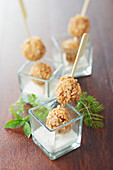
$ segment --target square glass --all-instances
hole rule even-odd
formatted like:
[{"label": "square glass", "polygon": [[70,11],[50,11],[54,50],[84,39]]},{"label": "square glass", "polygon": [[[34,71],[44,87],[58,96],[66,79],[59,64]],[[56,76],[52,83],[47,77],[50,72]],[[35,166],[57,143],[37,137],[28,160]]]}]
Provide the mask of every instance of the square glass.
[{"label": "square glass", "polygon": [[[49,129],[46,125],[46,118],[48,115],[49,111],[57,107],[57,105],[60,105],[57,100],[56,98],[53,99],[29,110],[30,122],[31,124],[32,138],[35,144],[38,145],[41,150],[52,160],[54,160],[71,151],[79,147],[80,147],[81,143],[82,127],[82,122],[83,118],[82,114],[77,111],[72,105],[68,104],[64,106],[68,111],[71,117],[71,121],[58,127],[54,129]],[[71,125],[72,128],[71,131],[66,133],[67,134],[62,134],[58,133],[58,129],[61,133],[63,127],[64,128]]]},{"label": "square glass", "polygon": [[[42,101],[46,101],[51,99],[54,98],[55,94],[55,92],[56,84],[57,84],[59,80],[62,75],[63,69],[63,64],[61,62],[57,62],[53,60],[45,58],[38,60],[37,63],[42,62],[48,64],[52,69],[52,75],[48,80],[40,79],[36,77],[30,76],[29,73],[32,66],[35,65],[36,62],[27,61],[19,70],[18,73],[18,77],[19,83],[21,94],[24,100],[27,101],[28,101],[28,99],[27,95],[30,94],[35,94],[38,98],[38,100]],[[35,84],[36,80],[40,81],[41,83],[44,82],[43,85],[40,85],[36,83]]]},{"label": "square glass", "polygon": [[[76,52],[77,50],[78,49],[74,50],[63,51],[62,48],[62,44],[65,40],[72,39],[73,39],[73,37],[67,33],[63,33],[63,34],[57,36],[51,37],[51,39],[56,49],[54,51],[53,56],[56,60],[57,57],[58,61],[59,61],[63,62],[64,66],[64,70],[63,74],[66,75],[70,75],[72,71],[73,65],[73,63],[71,64],[67,61],[66,56],[67,52],[68,53]],[[77,68],[76,68],[74,77],[79,77],[91,75],[92,71],[93,55],[93,49],[92,45],[90,41],[88,41],[86,47],[84,54],[80,58],[77,65]]]}]

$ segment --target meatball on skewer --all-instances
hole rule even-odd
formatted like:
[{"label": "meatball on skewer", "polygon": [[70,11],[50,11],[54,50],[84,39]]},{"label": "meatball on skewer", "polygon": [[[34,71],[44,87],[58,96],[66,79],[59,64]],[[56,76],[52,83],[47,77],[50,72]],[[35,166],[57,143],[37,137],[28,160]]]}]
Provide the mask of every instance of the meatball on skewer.
[{"label": "meatball on skewer", "polygon": [[81,38],[84,33],[88,33],[90,29],[90,21],[88,17],[86,16],[85,15],[88,7],[89,1],[90,0],[85,0],[81,13],[81,15],[77,14],[76,16],[71,18],[69,24],[68,28],[68,32],[73,36],[78,37],[76,38]]}]

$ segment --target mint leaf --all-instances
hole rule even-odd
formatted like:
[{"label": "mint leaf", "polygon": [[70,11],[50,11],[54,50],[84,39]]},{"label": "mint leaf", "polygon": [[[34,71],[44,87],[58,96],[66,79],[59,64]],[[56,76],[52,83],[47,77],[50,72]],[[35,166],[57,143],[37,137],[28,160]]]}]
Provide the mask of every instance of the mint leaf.
[{"label": "mint leaf", "polygon": [[14,107],[16,106],[12,105],[9,110],[11,114],[14,110],[16,108]]},{"label": "mint leaf", "polygon": [[17,113],[15,112],[13,113],[15,117],[19,120],[22,120],[24,118]]},{"label": "mint leaf", "polygon": [[4,128],[13,128],[22,126],[24,123],[24,121],[23,120],[19,120],[15,119],[17,120],[14,119],[9,121],[5,124]]},{"label": "mint leaf", "polygon": [[30,115],[26,115],[26,117],[25,117],[21,120],[28,121],[26,120],[30,121],[29,116]]},{"label": "mint leaf", "polygon": [[39,105],[40,104],[38,100],[38,97],[34,94],[28,94],[27,96],[29,100],[29,103],[34,107]]},{"label": "mint leaf", "polygon": [[23,127],[24,131],[28,138],[31,136],[31,128],[29,123],[27,122],[26,121]]},{"label": "mint leaf", "polygon": [[[28,107],[26,107],[27,102],[26,104],[25,100],[24,102],[22,96],[20,96],[20,98],[13,104],[12,105],[9,110],[11,114],[13,113],[16,118],[16,119],[8,121],[5,125],[4,128],[13,128],[23,126],[25,134],[26,134],[28,138],[30,137],[31,133],[31,128],[29,123],[30,119],[29,120],[29,115],[25,115],[27,116],[25,117],[20,116],[20,113],[26,113],[26,109],[28,109],[32,108],[32,106],[34,107],[39,105],[41,103],[38,101],[38,97],[34,94],[30,94],[26,95],[28,96],[30,106]],[[45,116],[47,115],[41,115],[42,118],[45,119]]]},{"label": "mint leaf", "polygon": [[48,115],[50,110],[43,106],[41,106],[41,107],[37,109],[34,113],[34,115],[40,119],[40,120],[45,121]]}]

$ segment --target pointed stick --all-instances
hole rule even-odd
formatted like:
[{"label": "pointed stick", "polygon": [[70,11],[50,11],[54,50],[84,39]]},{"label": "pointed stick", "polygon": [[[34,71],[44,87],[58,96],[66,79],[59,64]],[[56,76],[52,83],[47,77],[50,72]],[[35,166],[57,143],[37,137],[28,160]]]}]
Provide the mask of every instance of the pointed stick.
[{"label": "pointed stick", "polygon": [[28,37],[29,39],[31,37],[30,34],[28,26],[26,21],[27,15],[25,10],[24,5],[22,0],[19,0],[22,14],[24,22],[25,29]]},{"label": "pointed stick", "polygon": [[81,16],[85,16],[88,6],[88,5],[90,1],[91,0],[85,0],[85,1],[82,8],[81,15]]},{"label": "pointed stick", "polygon": [[83,54],[86,47],[86,46],[89,36],[87,33],[84,33],[81,40],[79,48],[77,54],[73,67],[72,71],[71,76],[74,77],[74,74],[77,66],[78,60]]}]

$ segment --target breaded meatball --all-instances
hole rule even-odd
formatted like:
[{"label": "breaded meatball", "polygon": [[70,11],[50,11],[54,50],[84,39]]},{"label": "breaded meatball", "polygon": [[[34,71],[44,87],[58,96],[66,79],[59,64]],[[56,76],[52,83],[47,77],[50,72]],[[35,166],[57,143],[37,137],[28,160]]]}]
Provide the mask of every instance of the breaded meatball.
[{"label": "breaded meatball", "polygon": [[[62,125],[70,121],[71,121],[71,117],[67,109],[59,105],[58,104],[57,108],[55,108],[49,112],[49,115],[48,113],[46,124],[48,128],[53,129],[57,128],[57,127]],[[70,131],[72,128],[72,124],[68,124],[70,125],[65,126],[60,129],[56,130],[56,133],[64,134],[70,132]]]},{"label": "breaded meatball", "polygon": [[[76,57],[77,51],[79,47],[79,42],[77,38],[73,38],[75,39],[69,39],[63,42],[62,45],[62,50],[65,51],[70,51],[70,52],[66,52],[66,59],[70,64],[74,63]],[[76,51],[71,51],[69,50],[74,50]]]},{"label": "breaded meatball", "polygon": [[74,77],[68,76],[63,76],[65,77],[61,77],[59,82],[57,84],[55,94],[58,101],[60,103],[63,105],[68,104],[66,103],[71,103],[75,101],[78,101],[80,99],[81,95],[81,88],[79,83],[77,83],[77,79],[72,78]]},{"label": "breaded meatball", "polygon": [[88,17],[86,16],[76,15],[76,16],[70,19],[70,24],[69,22],[68,30],[70,34],[76,37],[81,38],[84,33],[88,33],[90,29],[90,21]]},{"label": "breaded meatball", "polygon": [[43,57],[46,51],[46,47],[45,46],[41,40],[40,38],[32,37],[30,39],[26,40],[22,46],[22,52],[25,57],[29,60],[34,61],[36,61]]},{"label": "breaded meatball", "polygon": [[[29,75],[34,77],[42,79],[47,80],[52,76],[52,71],[51,67],[47,64],[40,62],[41,63],[36,63],[31,69]],[[44,82],[37,80],[33,79],[33,80],[35,84],[44,85],[45,82]]]}]

